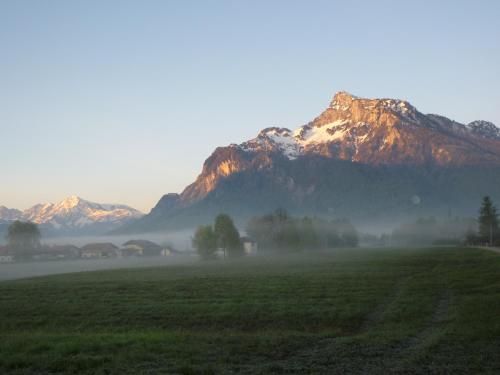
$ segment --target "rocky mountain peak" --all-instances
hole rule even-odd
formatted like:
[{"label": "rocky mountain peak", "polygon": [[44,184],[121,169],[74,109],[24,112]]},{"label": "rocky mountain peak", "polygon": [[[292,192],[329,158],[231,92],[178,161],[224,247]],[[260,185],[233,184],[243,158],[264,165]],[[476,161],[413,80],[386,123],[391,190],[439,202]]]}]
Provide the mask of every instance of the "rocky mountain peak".
[{"label": "rocky mountain peak", "polygon": [[314,121],[315,125],[320,126],[330,122],[341,119],[350,119],[356,122],[360,122],[373,123],[382,117],[383,121],[388,124],[393,124],[397,122],[413,122],[418,121],[419,113],[415,107],[411,105],[408,101],[397,99],[384,98],[380,99],[370,99],[358,97],[344,91],[336,93],[329,107]]},{"label": "rocky mountain peak", "polygon": [[72,208],[77,206],[84,201],[79,197],[75,195],[73,195],[66,198],[59,203],[62,207],[68,208]]},{"label": "rocky mountain peak", "polygon": [[481,120],[477,120],[467,124],[467,128],[473,133],[480,136],[491,139],[500,140],[500,129],[496,125],[491,122]]},{"label": "rocky mountain peak", "polygon": [[[500,152],[497,145],[486,145],[478,137],[500,140],[500,130],[490,123],[477,121],[466,126],[442,116],[423,114],[407,101],[398,99],[364,99],[341,90],[335,95],[329,107],[311,122],[292,131],[288,128],[272,127],[262,130],[257,137],[239,145],[233,145],[232,154],[239,149],[246,152],[264,154],[274,153],[280,154],[291,160],[308,155],[315,154],[330,158],[370,164],[429,164],[450,165],[474,163],[500,163]],[[228,163],[224,157],[222,163]]]},{"label": "rocky mountain peak", "polygon": [[353,95],[345,91],[338,91],[334,96],[330,104],[330,108],[337,110],[341,110],[346,111],[350,109],[351,105],[354,100],[359,99],[359,97]]}]

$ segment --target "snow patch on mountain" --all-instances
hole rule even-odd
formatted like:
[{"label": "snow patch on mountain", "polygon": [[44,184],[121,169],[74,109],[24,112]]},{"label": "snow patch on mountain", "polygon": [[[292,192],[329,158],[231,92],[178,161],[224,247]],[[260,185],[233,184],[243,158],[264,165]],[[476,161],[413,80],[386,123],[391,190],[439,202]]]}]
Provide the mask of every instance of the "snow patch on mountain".
[{"label": "snow patch on mountain", "polygon": [[350,122],[347,120],[338,120],[331,123],[321,126],[314,126],[307,129],[306,132],[299,131],[294,134],[301,134],[301,137],[296,137],[296,141],[304,147],[310,144],[319,144],[331,142],[343,139],[347,133],[347,129],[341,126]]},{"label": "snow patch on mountain", "polygon": [[262,130],[256,138],[250,141],[242,143],[239,147],[246,151],[256,151],[263,150],[280,152],[289,159],[293,160],[302,154],[304,149],[310,145],[319,144],[342,140],[348,134],[348,129],[342,126],[350,122],[347,120],[340,120],[320,126],[315,126],[307,125],[300,127],[293,132],[287,128],[283,128],[273,127]]}]

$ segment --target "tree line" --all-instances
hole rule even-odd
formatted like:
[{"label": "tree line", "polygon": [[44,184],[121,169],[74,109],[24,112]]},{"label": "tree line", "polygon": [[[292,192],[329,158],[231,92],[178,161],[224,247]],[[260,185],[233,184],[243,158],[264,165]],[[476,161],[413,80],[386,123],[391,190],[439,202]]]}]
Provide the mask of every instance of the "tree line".
[{"label": "tree line", "polygon": [[252,218],[248,223],[246,231],[250,237],[257,241],[259,250],[285,252],[296,251],[325,249],[339,247],[353,247],[357,246],[359,241],[357,231],[353,225],[346,219],[334,220],[329,220],[313,217],[307,217],[297,218],[290,216],[286,210],[278,209],[274,213],[258,217]]},{"label": "tree line", "polygon": [[497,210],[490,197],[486,195],[481,202],[478,218],[461,218],[457,217],[444,220],[439,220],[434,217],[420,218],[411,223],[404,223],[394,230],[391,235],[382,235],[379,240],[380,245],[475,245],[500,246],[500,232],[498,215]]},{"label": "tree line", "polygon": [[414,246],[417,245],[460,245],[464,240],[466,234],[474,230],[477,225],[477,221],[473,218],[462,218],[458,217],[443,219],[438,219],[432,216],[417,219],[413,222],[403,223],[393,230],[392,235],[381,236],[382,245]]},{"label": "tree line", "polygon": [[[252,218],[248,223],[246,229],[247,234],[258,244],[259,251],[293,252],[307,250],[314,250],[338,247],[354,247],[358,245],[358,233],[352,224],[346,219],[329,221],[324,219],[307,217],[297,218],[290,216],[286,210],[279,209],[270,214]],[[238,231],[230,217],[225,214],[220,214],[215,219],[214,224],[201,226],[197,228],[193,238],[193,246],[204,260],[216,258],[218,250],[222,251],[224,257],[236,257],[244,254],[242,241]]]}]

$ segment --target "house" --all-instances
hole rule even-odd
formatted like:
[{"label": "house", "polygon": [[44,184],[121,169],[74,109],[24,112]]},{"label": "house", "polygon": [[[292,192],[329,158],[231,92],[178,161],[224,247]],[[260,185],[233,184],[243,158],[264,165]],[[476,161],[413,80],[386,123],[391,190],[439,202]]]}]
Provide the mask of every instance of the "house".
[{"label": "house", "polygon": [[169,256],[178,254],[182,253],[179,251],[174,249],[173,247],[169,246],[164,246],[162,252],[161,251],[161,256]]},{"label": "house", "polygon": [[80,249],[80,254],[81,258],[89,259],[90,258],[110,258],[119,256],[119,249],[114,244],[110,243],[92,243],[84,246]]},{"label": "house", "polygon": [[123,247],[125,248],[120,248],[118,251],[118,256],[121,257],[127,257],[138,256],[142,256],[142,250],[138,248],[132,247]]},{"label": "house", "polygon": [[158,256],[165,255],[165,249],[161,246],[151,241],[145,240],[131,240],[123,244],[124,248],[123,247],[122,252],[128,253],[133,255],[144,256]]},{"label": "house", "polygon": [[241,241],[243,245],[243,250],[244,248],[245,255],[255,255],[257,252],[257,244],[254,240],[249,237],[241,237]]},{"label": "house", "polygon": [[51,253],[56,254],[59,258],[70,259],[75,259],[80,257],[80,255],[81,249],[76,246],[72,245],[55,245],[51,247]]},{"label": "house", "polygon": [[0,263],[10,263],[14,262],[14,257],[13,255],[9,253],[8,248],[5,246],[0,246]]},{"label": "house", "polygon": [[54,245],[52,246],[42,246],[33,256],[33,260],[56,260],[71,259],[75,259],[80,257],[80,250],[78,247],[71,245]]}]

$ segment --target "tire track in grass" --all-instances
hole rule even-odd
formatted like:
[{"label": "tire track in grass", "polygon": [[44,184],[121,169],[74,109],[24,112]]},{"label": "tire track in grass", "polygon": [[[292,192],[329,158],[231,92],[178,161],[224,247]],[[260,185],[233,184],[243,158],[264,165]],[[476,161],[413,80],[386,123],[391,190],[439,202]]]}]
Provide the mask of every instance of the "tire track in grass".
[{"label": "tire track in grass", "polygon": [[[432,311],[428,316],[427,320],[421,328],[413,335],[404,339],[391,348],[389,355],[396,361],[400,363],[404,368],[415,368],[417,360],[426,354],[430,347],[437,344],[446,331],[446,323],[450,318],[450,308],[452,301],[452,293],[446,279],[446,257],[438,260],[432,269],[426,272],[428,276],[428,282],[432,282],[436,289],[435,297]],[[421,364],[417,364],[417,368],[421,370]]]},{"label": "tire track in grass", "polygon": [[445,332],[446,323],[449,319],[449,312],[452,299],[452,293],[448,290],[444,290],[439,296],[436,302],[434,311],[427,325],[419,332],[414,336],[405,341],[399,348],[399,354],[406,358],[412,358],[417,357],[425,352],[429,345],[436,343]]},{"label": "tire track in grass", "polygon": [[411,277],[405,277],[396,281],[391,293],[384,298],[373,310],[366,315],[357,333],[355,334],[362,334],[367,332],[371,329],[377,325],[382,322],[385,312],[390,308],[393,303],[396,303],[399,298],[403,293],[405,285],[407,284]]},{"label": "tire track in grass", "polygon": [[[373,310],[366,315],[358,328],[353,332],[346,336],[328,337],[318,340],[314,340],[314,343],[309,346],[300,348],[291,355],[285,360],[277,361],[273,361],[277,368],[283,366],[285,372],[294,373],[301,373],[300,369],[305,365],[311,365],[312,366],[317,365],[324,370],[332,365],[332,361],[336,362],[335,354],[342,339],[352,338],[365,333],[382,322],[384,314],[393,304],[397,302],[401,295],[404,294],[405,287],[412,276],[407,276],[396,280],[388,294],[377,304]],[[350,371],[355,370],[351,368]]]},{"label": "tire track in grass", "polygon": [[[384,298],[366,315],[356,331],[346,336],[330,337],[312,341],[308,347],[296,350],[284,359],[272,362],[274,366],[267,369],[276,369],[283,373],[302,373],[307,369],[312,373],[389,374],[396,373],[408,373],[423,374],[440,370],[432,368],[432,363],[426,363],[425,356],[433,346],[437,344],[446,333],[447,323],[450,318],[450,309],[453,297],[445,276],[446,268],[445,259],[438,259],[433,267],[400,278],[395,282],[391,292]],[[425,294],[431,298],[428,306],[413,334],[396,338],[396,343],[389,338],[387,344],[372,342],[372,332],[375,339],[383,337],[385,330],[397,321],[397,313],[399,306],[409,302],[418,304],[418,299],[413,299],[413,293],[430,284],[434,286],[432,296]],[[395,332],[388,331],[391,335]]]}]

